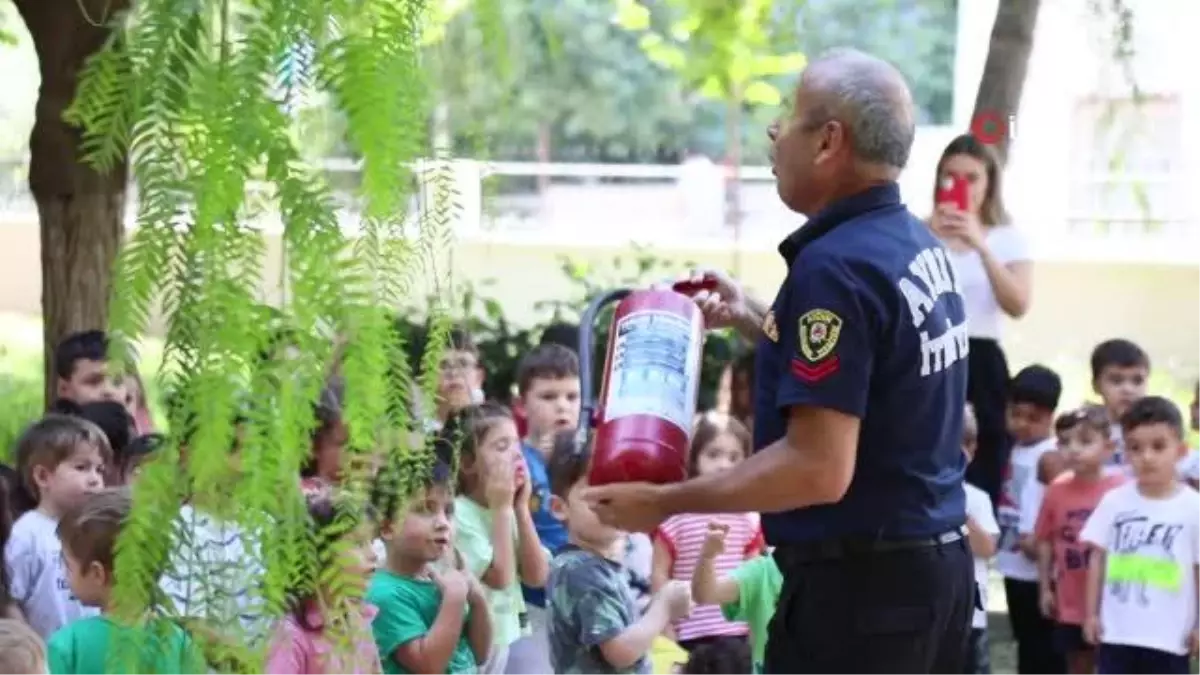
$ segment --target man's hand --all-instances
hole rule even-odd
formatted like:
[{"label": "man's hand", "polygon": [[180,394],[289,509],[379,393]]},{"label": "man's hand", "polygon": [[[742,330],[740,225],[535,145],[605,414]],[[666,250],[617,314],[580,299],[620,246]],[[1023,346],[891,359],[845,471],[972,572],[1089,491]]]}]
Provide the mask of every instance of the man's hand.
[{"label": "man's hand", "polygon": [[605,524],[625,531],[650,533],[672,514],[666,513],[660,504],[662,487],[654,484],[643,483],[617,483],[587,488],[582,495],[599,519]]},{"label": "man's hand", "polygon": [[692,274],[658,286],[664,288],[670,288],[673,284],[684,282],[693,284],[712,283],[717,287],[713,290],[701,290],[691,295],[704,316],[707,329],[717,329],[735,326],[746,319],[748,312],[745,294],[739,283],[735,281],[722,272],[714,270],[698,270]]}]

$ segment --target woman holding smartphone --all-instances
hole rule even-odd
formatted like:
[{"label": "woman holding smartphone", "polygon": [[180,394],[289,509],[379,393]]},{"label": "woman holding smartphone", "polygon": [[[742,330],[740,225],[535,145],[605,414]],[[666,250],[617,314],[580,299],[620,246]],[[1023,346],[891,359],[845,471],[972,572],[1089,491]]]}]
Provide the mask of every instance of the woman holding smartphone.
[{"label": "woman holding smartphone", "polygon": [[930,219],[931,228],[949,250],[963,293],[970,334],[968,400],[975,409],[978,421],[978,444],[975,458],[967,470],[967,481],[987,492],[997,505],[1010,445],[1005,422],[1008,375],[1007,359],[1000,345],[1002,317],[1021,318],[1030,306],[1032,265],[1025,236],[1010,223],[1002,199],[1002,170],[993,151],[971,135],[956,137],[945,149],[936,169],[935,209]]}]

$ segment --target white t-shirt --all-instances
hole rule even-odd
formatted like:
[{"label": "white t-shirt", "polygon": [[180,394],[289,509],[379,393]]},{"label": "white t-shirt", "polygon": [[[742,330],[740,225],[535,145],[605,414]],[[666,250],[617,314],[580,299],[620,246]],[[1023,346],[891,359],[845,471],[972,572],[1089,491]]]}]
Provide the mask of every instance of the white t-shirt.
[{"label": "white t-shirt", "polygon": [[1038,577],[1036,563],[1025,556],[1019,548],[1023,513],[1027,517],[1031,509],[1034,515],[1032,522],[1036,522],[1036,513],[1040,505],[1042,491],[1037,480],[1037,469],[1039,460],[1044,453],[1055,448],[1056,442],[1053,437],[1031,445],[1013,447],[996,511],[1000,534],[997,547],[996,568],[1004,577],[1026,581],[1036,581]]},{"label": "white t-shirt", "polygon": [[238,524],[220,520],[185,503],[176,522],[176,535],[168,569],[161,578],[160,587],[173,603],[175,612],[180,616],[206,619],[224,625],[237,620],[249,641],[253,642],[267,633],[269,619],[264,614],[263,598],[260,590],[264,571],[261,557],[255,543]]},{"label": "white t-shirt", "polygon": [[[1110,439],[1112,442],[1114,450],[1109,462],[1111,466],[1128,467],[1125,459],[1125,445],[1123,429],[1119,423],[1115,423],[1110,426]],[[1127,470],[1127,475],[1132,475],[1131,470]]]},{"label": "white t-shirt", "polygon": [[[992,502],[986,492],[973,485],[964,483],[966,494],[966,513],[983,531],[994,537],[999,537],[1000,529],[993,514]],[[984,609],[977,608],[974,614],[972,628],[987,628],[987,620],[988,559],[975,557],[974,562],[975,579],[979,590],[980,599]]]},{"label": "white t-shirt", "polygon": [[1181,480],[1185,480],[1200,481],[1200,450],[1190,450],[1177,464],[1177,473]]},{"label": "white t-shirt", "polygon": [[25,513],[14,523],[4,550],[4,557],[10,581],[11,596],[19,605],[28,624],[44,639],[65,625],[77,619],[98,614],[98,609],[83,606],[71,591],[62,555],[62,546],[57,534],[58,521],[35,509]]},{"label": "white t-shirt", "polygon": [[1128,483],[1112,490],[1103,497],[1079,534],[1080,539],[1104,549],[1107,553],[1104,585],[1101,596],[1100,619],[1103,643],[1148,648],[1181,655],[1187,654],[1187,638],[1195,625],[1197,608],[1195,569],[1200,560],[1200,493],[1181,484],[1173,496],[1163,499],[1148,499],[1138,491],[1136,483]]},{"label": "white t-shirt", "polygon": [[[1000,340],[1003,311],[998,304],[979,253],[971,249],[961,251],[946,250],[960,284],[968,323],[968,333],[970,337]],[[994,257],[1004,265],[1031,259],[1026,237],[1013,225],[988,227],[986,235],[986,243]]]}]

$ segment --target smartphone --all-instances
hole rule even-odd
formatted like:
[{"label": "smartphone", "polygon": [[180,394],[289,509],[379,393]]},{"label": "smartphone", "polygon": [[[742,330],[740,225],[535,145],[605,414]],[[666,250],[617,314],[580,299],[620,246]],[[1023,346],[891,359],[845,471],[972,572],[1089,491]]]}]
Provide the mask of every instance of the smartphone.
[{"label": "smartphone", "polygon": [[969,204],[969,183],[966,177],[952,174],[943,177],[939,183],[935,198],[936,205],[949,204],[961,211],[967,211]]}]

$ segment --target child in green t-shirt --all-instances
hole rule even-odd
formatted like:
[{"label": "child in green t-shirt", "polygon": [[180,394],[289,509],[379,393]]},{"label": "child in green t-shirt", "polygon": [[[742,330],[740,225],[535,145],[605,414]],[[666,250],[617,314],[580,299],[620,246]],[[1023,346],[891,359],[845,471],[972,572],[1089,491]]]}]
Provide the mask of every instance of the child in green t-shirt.
[{"label": "child in green t-shirt", "polygon": [[444,563],[453,556],[452,522],[454,505],[450,464],[437,460],[429,470],[384,472],[380,481],[403,474],[422,475],[425,483],[410,495],[399,485],[376,490],[375,502],[383,515],[380,534],[386,549],[386,562],[377,570],[367,590],[365,599],[377,608],[372,628],[384,673],[477,673],[478,664],[487,661],[492,645],[492,626],[487,602],[480,584],[467,574]]},{"label": "child in green t-shirt", "polygon": [[480,664],[480,672],[492,674],[505,673],[509,647],[528,632],[522,586],[537,588],[545,586],[550,556],[541,545],[531,514],[530,497],[532,486],[527,478],[519,435],[509,410],[499,404],[485,403],[470,406],[450,416],[442,430],[440,438],[449,443],[457,443],[460,458],[459,477],[459,494],[455,500],[454,523],[456,530],[455,548],[462,558],[465,571],[483,583],[492,618],[494,647],[488,659]]},{"label": "child in green t-shirt", "polygon": [[58,525],[57,531],[63,547],[63,558],[71,591],[83,605],[100,608],[102,614],[76,620],[56,631],[49,639],[47,647],[50,672],[55,674],[112,673],[206,673],[208,669],[200,651],[181,627],[164,619],[150,619],[132,623],[118,620],[110,615],[114,577],[113,568],[115,543],[121,528],[131,511],[131,498],[125,489],[109,489],[89,495],[82,504],[64,514]]},{"label": "child in green t-shirt", "polygon": [[759,555],[742,563],[725,576],[719,578],[713,563],[724,549],[727,526],[711,522],[702,548],[700,561],[691,580],[693,598],[697,604],[720,604],[726,620],[745,622],[749,628],[754,673],[762,673],[768,634],[768,626],[777,606],[783,581],[781,573],[772,555]]}]

